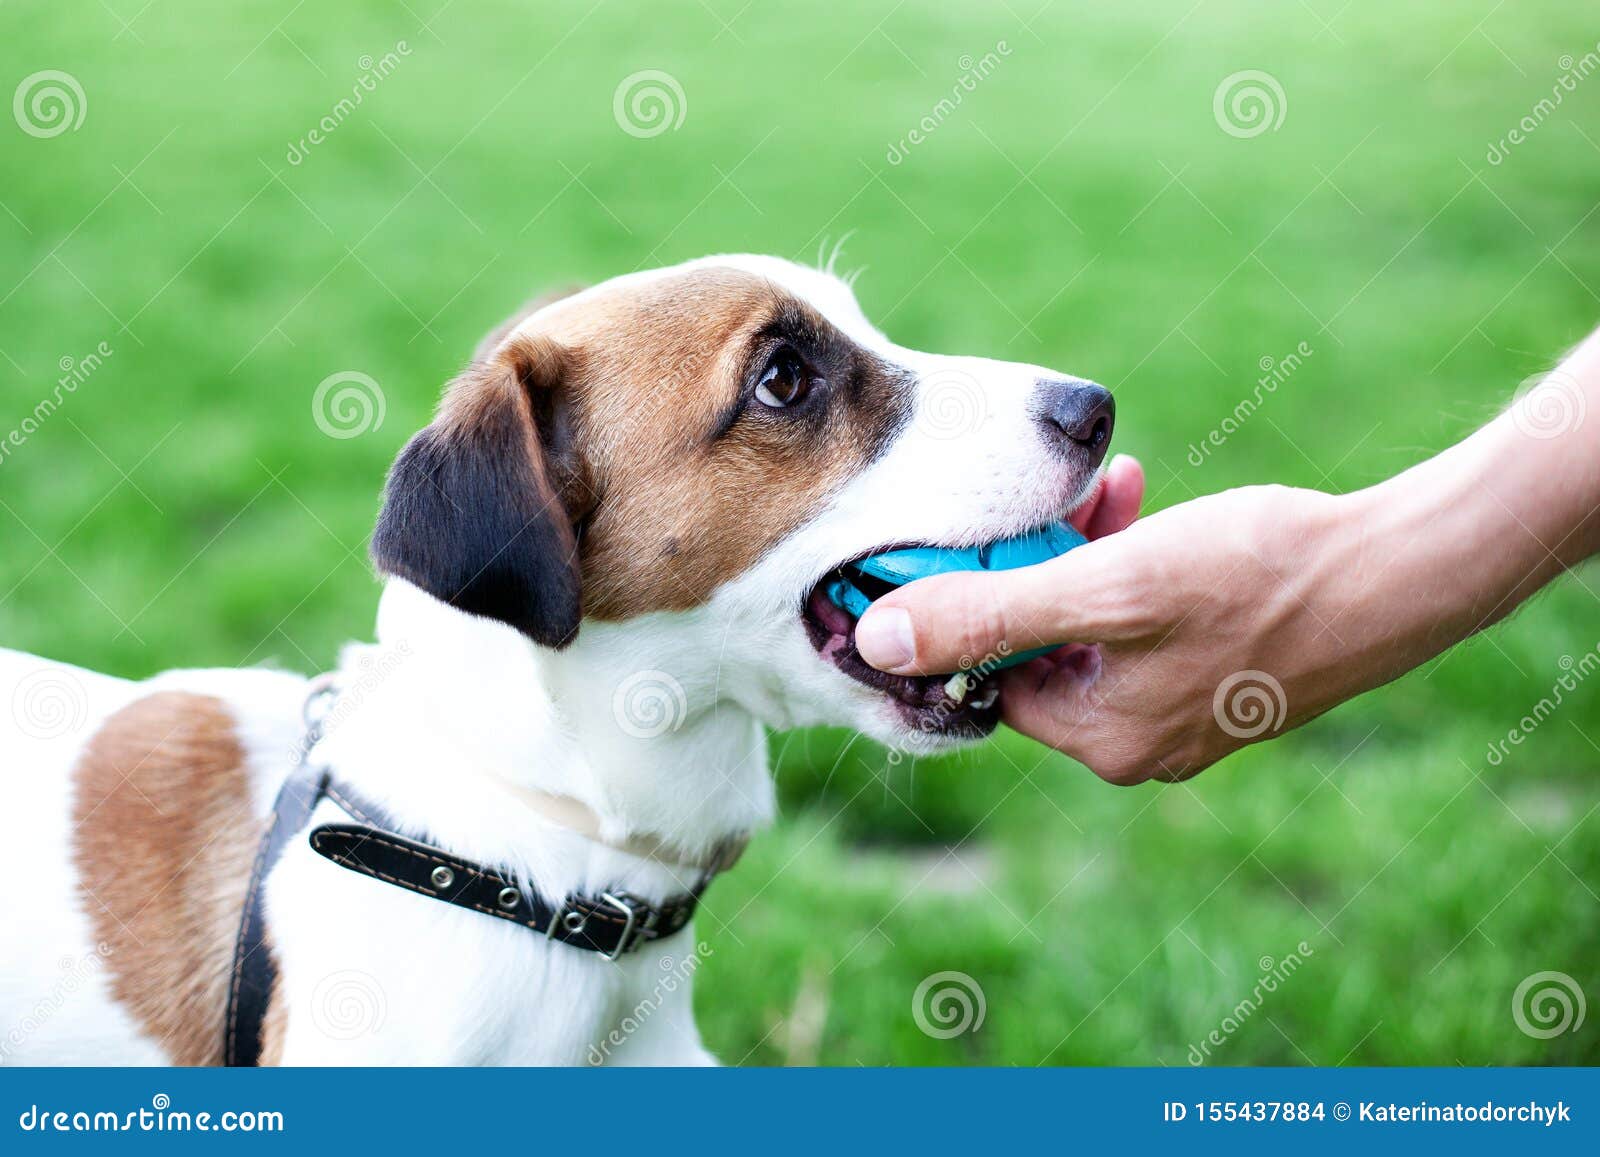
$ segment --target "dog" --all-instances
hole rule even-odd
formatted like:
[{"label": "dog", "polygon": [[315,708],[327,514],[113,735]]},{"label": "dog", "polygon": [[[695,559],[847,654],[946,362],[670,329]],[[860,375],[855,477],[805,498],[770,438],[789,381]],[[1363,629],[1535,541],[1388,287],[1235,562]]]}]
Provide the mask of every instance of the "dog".
[{"label": "dog", "polygon": [[[0,955],[0,1062],[207,1065],[230,1059],[224,1031],[247,962],[270,961],[253,1060],[265,1064],[713,1064],[693,1021],[689,981],[700,947],[682,909],[774,813],[765,729],[837,724],[920,754],[983,738],[997,726],[1001,707],[983,687],[956,703],[938,677],[906,678],[870,669],[853,650],[853,624],[820,594],[839,566],[895,544],[972,546],[1063,519],[1092,494],[1112,429],[1113,400],[1102,386],[1031,365],[918,352],[894,345],[866,320],[850,286],[831,273],[764,256],[720,256],[617,278],[525,310],[492,333],[391,468],[371,547],[383,584],[373,644],[347,645],[329,684],[267,669],[171,671],[137,683],[0,650],[0,757],[10,876]],[[281,823],[282,786],[307,766],[331,775],[296,822]],[[568,934],[592,915],[615,931],[599,949]],[[47,692],[65,699],[71,727],[34,709]],[[258,904],[264,933],[247,951],[242,912]],[[497,909],[542,907],[549,928]],[[282,831],[282,853],[268,853],[262,833]],[[470,903],[451,892],[466,876],[476,890]],[[307,702],[324,706],[307,737]]]}]

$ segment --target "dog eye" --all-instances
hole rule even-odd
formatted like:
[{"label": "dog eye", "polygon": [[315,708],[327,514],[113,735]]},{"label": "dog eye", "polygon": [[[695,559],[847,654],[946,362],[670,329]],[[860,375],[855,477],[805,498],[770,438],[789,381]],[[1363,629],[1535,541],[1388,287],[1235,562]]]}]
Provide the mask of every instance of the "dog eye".
[{"label": "dog eye", "polygon": [[814,382],[809,369],[794,350],[784,346],[774,354],[760,378],[755,391],[756,400],[769,408],[782,409],[804,400]]}]

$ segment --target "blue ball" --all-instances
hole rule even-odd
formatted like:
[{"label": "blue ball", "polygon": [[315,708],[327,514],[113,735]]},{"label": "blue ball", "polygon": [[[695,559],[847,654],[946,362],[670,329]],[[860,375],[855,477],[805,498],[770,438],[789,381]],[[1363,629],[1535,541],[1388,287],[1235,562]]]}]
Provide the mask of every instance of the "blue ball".
[{"label": "blue ball", "polygon": [[[830,601],[858,619],[877,598],[914,580],[946,573],[1008,570],[1046,562],[1088,541],[1071,526],[1061,522],[1018,536],[968,548],[921,546],[885,551],[847,565],[825,591]],[[1017,653],[983,664],[991,670],[1014,666],[1055,648],[1045,647]]]}]

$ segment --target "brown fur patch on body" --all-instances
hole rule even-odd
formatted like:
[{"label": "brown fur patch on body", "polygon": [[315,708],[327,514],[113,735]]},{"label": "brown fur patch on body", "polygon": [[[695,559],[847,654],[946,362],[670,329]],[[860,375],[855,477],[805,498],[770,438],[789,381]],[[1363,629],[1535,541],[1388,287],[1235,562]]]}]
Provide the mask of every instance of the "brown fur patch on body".
[{"label": "brown fur patch on body", "polygon": [[[216,697],[160,691],[137,700],[110,716],[87,744],[76,768],[74,860],[96,938],[112,948],[106,966],[113,994],[178,1065],[213,1065],[222,1063],[224,1021],[234,944],[255,852],[265,821],[254,814],[244,757],[230,712]],[[281,1044],[281,1025],[266,1034],[270,1043]]]}]

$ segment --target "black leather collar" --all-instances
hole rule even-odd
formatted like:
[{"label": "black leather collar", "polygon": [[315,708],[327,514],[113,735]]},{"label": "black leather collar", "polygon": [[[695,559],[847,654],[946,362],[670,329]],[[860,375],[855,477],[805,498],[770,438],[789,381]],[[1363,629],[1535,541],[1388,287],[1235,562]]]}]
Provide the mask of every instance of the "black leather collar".
[{"label": "black leather collar", "polygon": [[346,869],[452,904],[516,923],[548,938],[614,960],[648,942],[682,931],[692,917],[710,874],[703,874],[691,891],[656,905],[620,891],[602,893],[599,899],[573,893],[558,904],[551,904],[513,877],[395,833],[376,805],[355,795],[348,786],[328,783],[324,793],[360,823],[319,825],[309,834],[312,849]]},{"label": "black leather collar", "polygon": [[[676,934],[688,924],[715,869],[704,871],[690,891],[659,903],[647,902],[620,890],[603,892],[598,898],[574,893],[553,905],[514,877],[396,833],[383,810],[312,766],[304,756],[280,790],[254,862],[236,940],[225,1027],[224,1062],[231,1067],[258,1065],[262,1046],[261,1033],[276,977],[276,965],[268,948],[261,893],[263,883],[292,839],[305,828],[320,800],[331,799],[357,822],[321,824],[310,831],[311,849],[343,868],[430,898],[516,923],[549,939],[614,961],[644,944]],[[308,753],[315,736],[315,728],[305,747]]]}]

